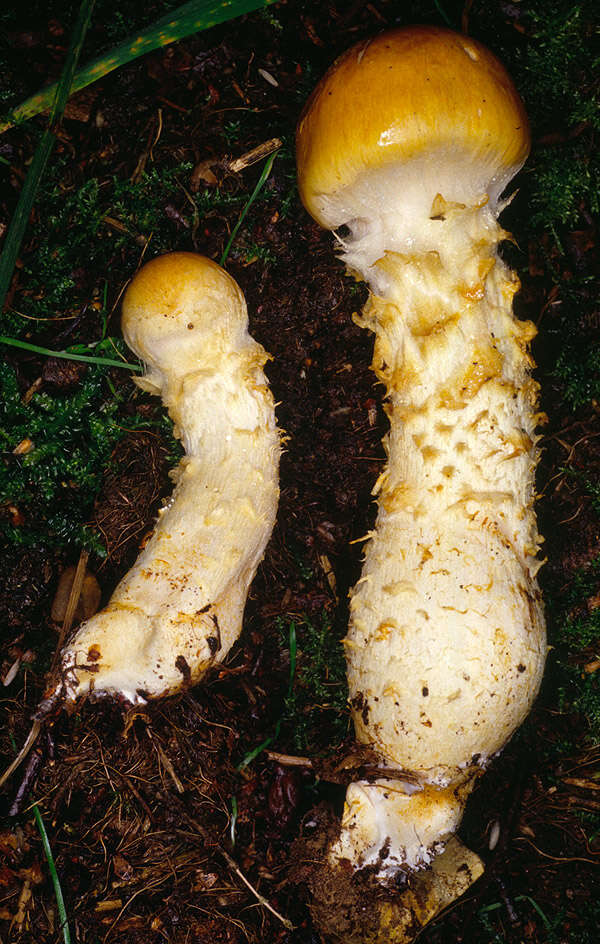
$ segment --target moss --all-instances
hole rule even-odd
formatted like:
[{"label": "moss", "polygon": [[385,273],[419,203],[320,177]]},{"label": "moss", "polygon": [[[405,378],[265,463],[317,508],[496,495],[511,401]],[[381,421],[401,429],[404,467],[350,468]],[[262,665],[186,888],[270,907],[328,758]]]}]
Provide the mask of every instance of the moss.
[{"label": "moss", "polygon": [[521,193],[504,218],[523,252],[515,262],[530,285],[532,277],[531,257],[537,257],[533,275],[535,291],[544,295],[532,317],[538,317],[545,301],[552,300],[552,306],[544,310],[542,349],[545,370],[563,386],[565,402],[572,409],[578,409],[598,395],[598,340],[597,300],[600,289],[594,257],[596,239],[593,218],[600,210],[600,201],[597,183],[600,176],[600,154],[595,141],[600,123],[600,87],[598,83],[597,8],[596,0],[530,0],[526,3],[500,5],[491,0],[471,9],[470,26],[473,35],[487,43],[505,63],[525,101],[532,129],[532,152],[516,183]]},{"label": "moss", "polygon": [[580,220],[583,206],[591,213],[598,213],[600,209],[600,196],[598,191],[597,182],[600,175],[600,160],[597,153],[590,155],[583,145],[574,144],[554,154],[550,149],[537,154],[535,168],[532,172],[534,179],[531,198],[531,224],[535,229],[547,228],[551,231],[556,230],[557,225],[576,226]]},{"label": "moss", "polygon": [[570,345],[562,351],[557,360],[555,370],[555,375],[562,383],[566,402],[573,408],[578,408],[600,397],[600,349],[595,347],[591,348],[583,343],[576,346]]},{"label": "moss", "polygon": [[[167,251],[173,238],[173,229],[164,213],[165,205],[177,192],[181,193],[180,178],[189,173],[190,165],[180,164],[162,171],[152,170],[134,182],[113,177],[103,181],[93,177],[76,186],[70,181],[62,160],[56,164],[40,196],[31,235],[32,252],[25,256],[21,281],[26,286],[18,301],[28,318],[48,318],[56,314],[76,311],[88,301],[91,293],[100,292],[100,282],[116,264],[122,269],[124,265],[135,271],[141,248],[149,240],[155,252]],[[32,322],[24,321],[20,324],[21,334]]]},{"label": "moss", "polygon": [[[9,541],[20,544],[68,545],[79,542],[91,549],[100,550],[98,539],[85,523],[88,517],[113,447],[122,434],[117,421],[120,400],[110,389],[101,370],[89,371],[79,390],[69,395],[34,394],[29,403],[23,402],[14,368],[2,363],[0,367],[0,423],[3,459],[0,465],[0,506],[5,511],[0,517],[0,530]],[[29,450],[20,456],[13,451],[23,442],[30,442]]]},{"label": "moss", "polygon": [[522,22],[530,38],[526,51],[520,58],[526,79],[528,105],[537,125],[554,130],[558,122],[568,125],[581,120],[592,100],[598,102],[598,93],[594,86],[593,76],[596,54],[590,39],[595,29],[597,8],[594,0],[581,0],[577,4],[567,0],[535,0],[524,7]]}]

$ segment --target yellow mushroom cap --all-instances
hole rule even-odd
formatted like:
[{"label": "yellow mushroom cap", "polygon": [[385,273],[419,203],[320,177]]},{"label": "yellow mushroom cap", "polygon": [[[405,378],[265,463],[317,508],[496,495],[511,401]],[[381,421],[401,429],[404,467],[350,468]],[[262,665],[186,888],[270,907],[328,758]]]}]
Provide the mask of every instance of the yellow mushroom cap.
[{"label": "yellow mushroom cap", "polygon": [[164,368],[184,372],[201,356],[205,361],[215,347],[224,350],[233,348],[238,344],[247,327],[247,314],[245,300],[236,282],[216,263],[196,253],[174,252],[153,259],[138,272],[128,288],[122,304],[122,330],[127,343],[150,368]]},{"label": "yellow mushroom cap", "polygon": [[[399,187],[421,190],[417,202],[430,205],[437,192],[447,200],[472,200],[485,194],[494,202],[526,159],[530,142],[528,122],[524,107],[504,66],[483,46],[470,38],[440,27],[418,26],[390,31],[352,48],[333,65],[311,96],[300,120],[297,133],[297,158],[300,195],[307,210],[322,225],[331,229],[368,215],[369,199],[381,197],[380,179],[384,178],[384,204],[389,202],[389,172],[404,167],[397,179]],[[352,201],[358,187],[357,201]]]}]

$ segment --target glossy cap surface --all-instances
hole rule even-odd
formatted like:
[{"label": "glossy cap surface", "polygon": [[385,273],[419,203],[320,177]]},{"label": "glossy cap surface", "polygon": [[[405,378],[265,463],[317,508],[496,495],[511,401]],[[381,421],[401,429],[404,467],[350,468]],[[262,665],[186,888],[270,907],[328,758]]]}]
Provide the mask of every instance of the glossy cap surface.
[{"label": "glossy cap surface", "polygon": [[[477,178],[474,187],[497,196],[528,156],[530,140],[528,122],[524,107],[512,82],[502,64],[480,43],[449,30],[426,25],[393,30],[353,47],[334,64],[312,94],[300,120],[297,133],[297,158],[300,195],[309,213],[325,227],[339,226],[351,213],[348,194],[365,174],[415,162],[419,167],[419,177],[436,174],[446,163],[454,176],[462,172]],[[462,195],[457,190],[453,195],[445,182],[444,196],[449,199]]]}]

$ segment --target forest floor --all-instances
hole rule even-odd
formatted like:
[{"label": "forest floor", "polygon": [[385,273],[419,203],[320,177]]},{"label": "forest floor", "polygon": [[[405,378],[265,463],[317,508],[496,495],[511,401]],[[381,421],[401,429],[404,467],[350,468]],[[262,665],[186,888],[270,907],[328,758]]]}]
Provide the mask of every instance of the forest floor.
[{"label": "forest floor", "polygon": [[[295,185],[294,130],[307,95],[336,56],[354,43],[387,27],[421,21],[465,28],[504,59],[531,113],[534,149],[503,222],[516,239],[502,251],[523,282],[515,312],[539,327],[533,349],[546,424],[538,476],[538,513],[547,562],[541,572],[551,647],[542,691],[530,718],[490,768],[469,803],[460,836],[487,863],[484,877],[418,938],[424,943],[592,944],[600,919],[600,563],[600,491],[598,247],[598,51],[594,4],[535,0],[458,3],[285,1],[152,53],[103,78],[71,100],[25,238],[2,318],[1,334],[56,350],[78,345],[119,356],[119,299],[138,266],[160,252],[190,249],[218,260],[264,166],[234,161],[276,137],[282,142],[268,179],[238,232],[225,265],[247,296],[251,334],[273,355],[266,368],[286,440],[277,524],[248,599],[242,636],[227,660],[202,685],[135,709],[112,701],[84,702],[47,720],[27,758],[3,787],[0,841],[0,941],[45,944],[65,940],[37,820],[42,817],[54,857],[73,941],[79,944],[318,944],[293,842],[327,811],[340,814],[345,786],[365,762],[353,745],[341,644],[348,621],[347,594],[360,575],[362,543],[376,516],[371,491],[382,468],[386,418],[371,368],[372,337],[352,321],[367,296],[336,259],[332,236],[307,217]],[[170,487],[168,472],[180,455],[159,402],[135,389],[127,370],[79,364],[5,346],[0,374],[0,591],[3,770],[25,742],[55,653],[61,627],[50,616],[60,574],[85,556],[106,600],[134,559]],[[5,12],[1,106],[6,111],[60,73],[75,12],[71,4],[55,0]],[[82,59],[90,58],[161,15],[175,4],[98,1]],[[44,122],[40,116],[0,135],[2,236],[12,214]]]}]

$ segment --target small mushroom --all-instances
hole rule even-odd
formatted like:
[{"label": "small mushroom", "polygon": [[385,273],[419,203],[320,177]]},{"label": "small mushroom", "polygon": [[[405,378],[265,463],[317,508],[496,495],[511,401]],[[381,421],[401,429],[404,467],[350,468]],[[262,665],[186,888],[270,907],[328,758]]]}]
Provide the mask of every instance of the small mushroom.
[{"label": "small mushroom", "polygon": [[[362,576],[351,594],[349,631],[345,643],[356,738],[374,748],[391,777],[349,785],[340,834],[329,851],[331,865],[347,859],[357,871],[369,865],[382,883],[397,881],[400,874],[413,874],[412,885],[431,868],[444,875],[443,889],[428,884],[429,907],[418,914],[413,907],[405,926],[385,941],[405,941],[443,905],[462,892],[483,868],[477,857],[452,839],[450,859],[435,865],[460,822],[467,796],[491,757],[500,751],[528,713],[540,685],[546,652],[544,620],[537,581],[539,538],[534,512],[538,384],[529,376],[533,363],[527,350],[536,328],[513,317],[512,300],[520,282],[497,255],[498,242],[508,237],[496,220],[504,205],[501,195],[528,155],[529,133],[525,110],[504,67],[480,43],[442,28],[422,26],[392,31],[354,47],[337,61],[314,91],[298,124],[297,145],[299,189],[306,208],[320,224],[334,231],[348,271],[367,281],[371,293],[359,323],[375,332],[373,369],[385,388],[390,429],[385,441],[388,462],[375,487],[379,515],[367,545]],[[456,881],[449,895],[448,868]]]},{"label": "small mushroom", "polygon": [[146,364],[146,374],[137,381],[142,389],[161,396],[187,453],[173,474],[177,487],[161,511],[152,535],[134,565],[118,585],[105,609],[82,624],[62,655],[62,678],[69,699],[86,693],[118,695],[133,703],[171,692],[197,681],[210,667],[223,660],[240,634],[248,590],[271,534],[277,509],[280,438],[275,420],[273,399],[262,369],[268,355],[249,335],[245,300],[235,281],[214,262],[192,253],[174,253],[151,260],[134,278],[124,298],[122,326],[126,342]]}]

